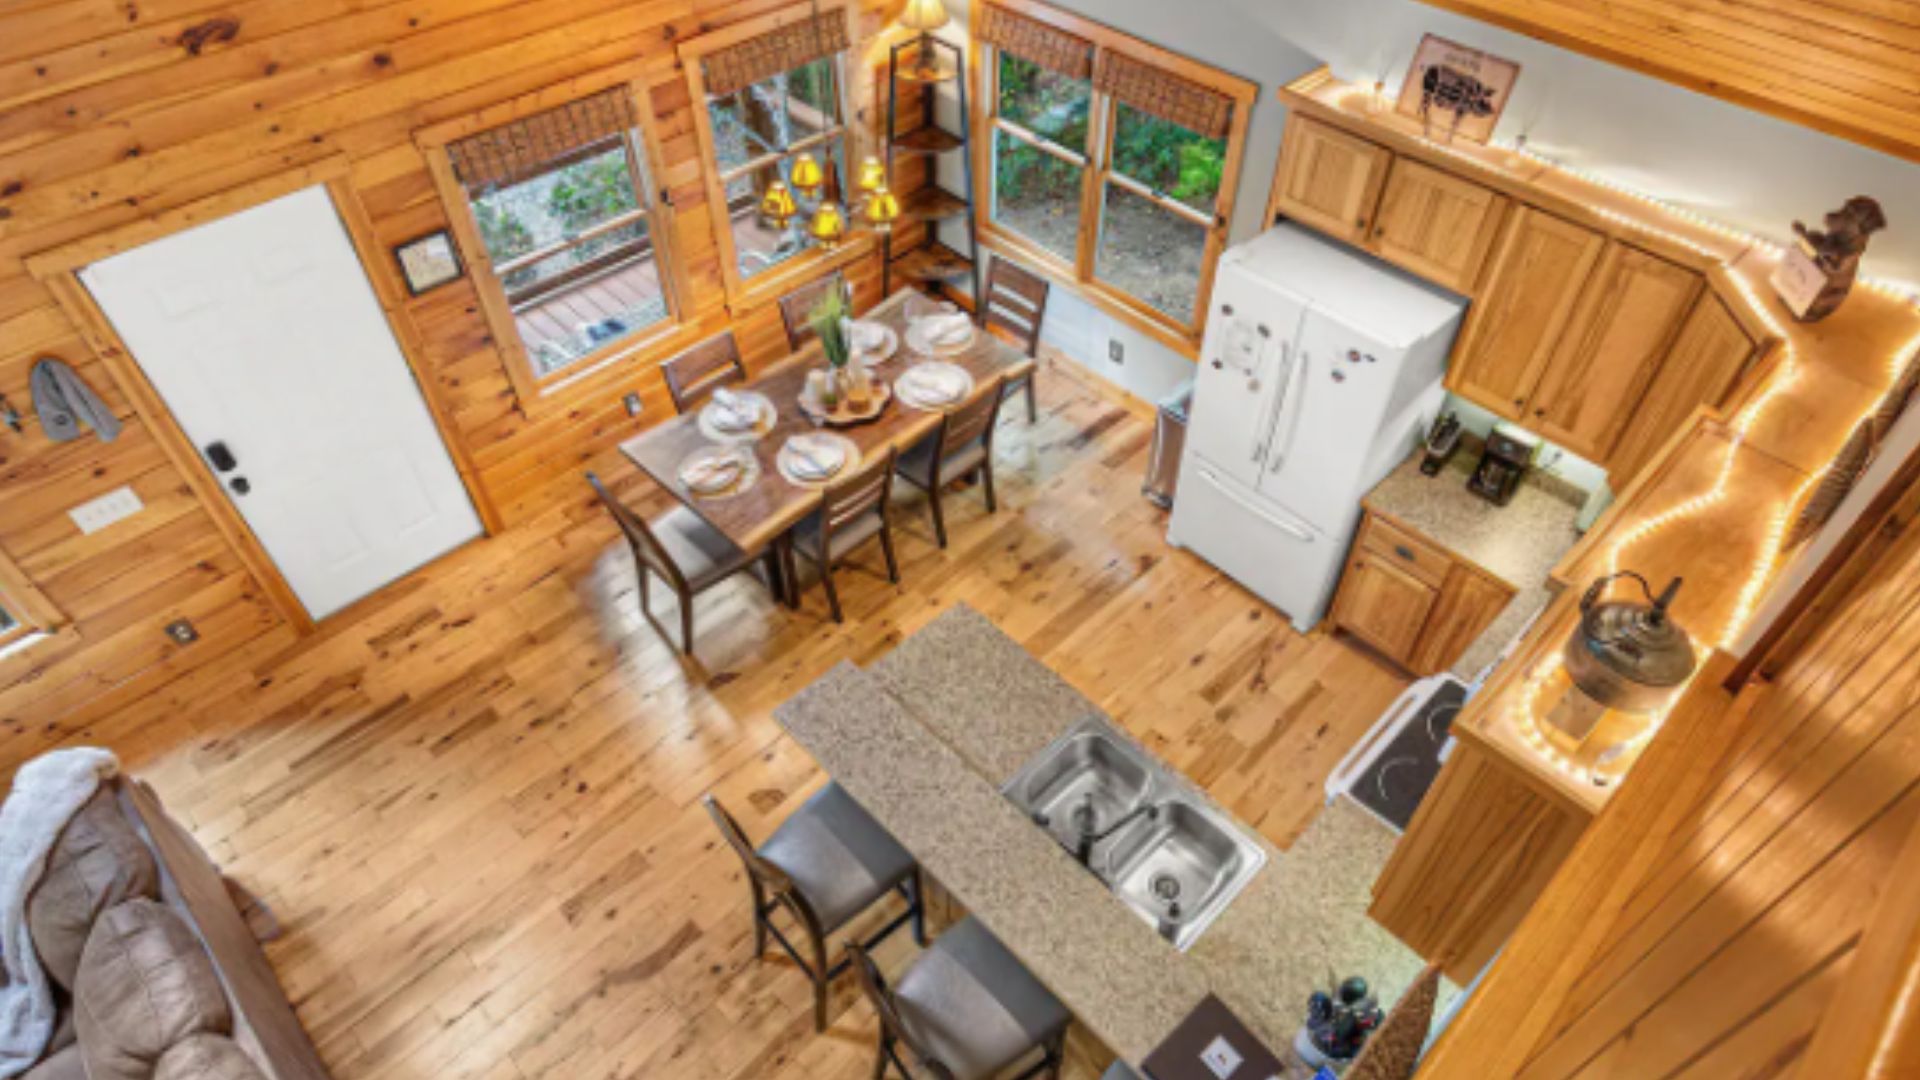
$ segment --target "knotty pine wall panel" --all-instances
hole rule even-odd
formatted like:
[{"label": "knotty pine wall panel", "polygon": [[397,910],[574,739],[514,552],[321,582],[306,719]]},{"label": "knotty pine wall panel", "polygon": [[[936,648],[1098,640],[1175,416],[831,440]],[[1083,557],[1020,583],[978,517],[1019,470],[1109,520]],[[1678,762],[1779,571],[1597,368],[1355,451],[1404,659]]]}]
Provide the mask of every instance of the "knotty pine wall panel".
[{"label": "knotty pine wall panel", "polygon": [[1819,0],[1488,0],[1422,0],[1432,5],[1488,21],[1527,35],[1912,160],[1920,160],[1920,5],[1904,0],[1836,4]]},{"label": "knotty pine wall panel", "polygon": [[[784,6],[786,0],[44,0],[0,8],[0,394],[26,411],[29,367],[42,355],[68,360],[104,395],[127,426],[117,442],[50,443],[30,417],[22,434],[0,429],[0,542],[78,631],[0,660],[0,734],[52,741],[209,659],[250,641],[273,646],[288,630],[45,286],[24,272],[25,256],[339,153],[383,247],[445,226],[447,215],[412,136],[418,128],[615,64],[634,65],[644,87],[642,109],[665,158],[658,181],[676,208],[672,239],[690,282],[688,305],[713,332],[732,325],[752,367],[785,355],[777,310],[727,310],[688,90],[674,52],[677,41]],[[590,399],[530,416],[518,403],[467,280],[407,302],[416,353],[487,491],[510,525],[567,496],[565,478],[672,408],[650,363]],[[872,124],[884,99],[873,79],[898,0],[857,0],[856,124]],[[81,535],[66,510],[126,483],[148,508],[92,536]],[[877,260],[848,267],[863,305],[880,297]],[[167,621],[192,618],[202,640],[183,648],[161,634]],[[628,417],[619,399],[631,388],[646,404],[641,420]],[[398,282],[390,261],[367,269]]]}]

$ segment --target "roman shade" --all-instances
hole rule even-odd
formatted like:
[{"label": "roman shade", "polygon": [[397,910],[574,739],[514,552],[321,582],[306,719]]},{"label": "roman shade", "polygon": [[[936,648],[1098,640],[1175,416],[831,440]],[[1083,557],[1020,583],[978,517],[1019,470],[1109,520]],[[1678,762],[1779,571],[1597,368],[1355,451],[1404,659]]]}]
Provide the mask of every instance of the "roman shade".
[{"label": "roman shade", "polygon": [[1234,102],[1231,98],[1145,62],[1110,49],[1101,51],[1095,79],[1096,89],[1134,108],[1210,138],[1224,138],[1229,134]]},{"label": "roman shade", "polygon": [[706,92],[712,96],[723,96],[772,76],[792,70],[847,49],[850,43],[846,15],[836,8],[787,24],[734,45],[707,54],[701,61]]},{"label": "roman shade", "polygon": [[975,32],[976,38],[996,48],[1070,78],[1089,79],[1092,73],[1094,49],[1092,42],[1000,6],[989,4],[982,8],[979,28]]},{"label": "roman shade", "polygon": [[446,148],[457,178],[473,196],[524,180],[562,164],[597,152],[610,139],[624,135],[639,125],[629,90],[621,85],[449,143]]}]

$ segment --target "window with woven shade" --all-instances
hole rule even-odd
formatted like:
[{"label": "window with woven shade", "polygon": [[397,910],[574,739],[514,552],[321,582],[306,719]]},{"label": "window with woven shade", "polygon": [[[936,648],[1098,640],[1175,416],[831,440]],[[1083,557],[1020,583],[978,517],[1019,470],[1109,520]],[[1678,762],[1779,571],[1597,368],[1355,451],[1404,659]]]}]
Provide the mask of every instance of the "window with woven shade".
[{"label": "window with woven shade", "polygon": [[640,123],[632,88],[624,82],[560,103],[512,108],[512,117],[464,132],[438,145],[467,211],[479,252],[468,250],[469,261],[483,264],[478,279],[497,332],[509,326],[532,384],[564,375],[672,323],[674,315],[654,203]]},{"label": "window with woven shade", "polygon": [[846,59],[850,45],[849,15],[843,7],[802,4],[682,43],[678,51],[696,97],[696,127],[707,162],[711,203],[723,218],[720,234],[726,277],[736,295],[771,270],[795,268],[816,246],[803,212],[781,221],[760,213],[763,200],[774,184],[784,185],[800,204],[845,200],[851,150],[847,125]]},{"label": "window with woven shade", "polygon": [[1203,296],[1221,249],[1255,86],[1037,0],[976,0],[972,23],[974,38],[983,49],[984,142],[989,150],[987,241],[1081,284],[1089,297],[1185,346],[1196,342],[1204,323]]}]

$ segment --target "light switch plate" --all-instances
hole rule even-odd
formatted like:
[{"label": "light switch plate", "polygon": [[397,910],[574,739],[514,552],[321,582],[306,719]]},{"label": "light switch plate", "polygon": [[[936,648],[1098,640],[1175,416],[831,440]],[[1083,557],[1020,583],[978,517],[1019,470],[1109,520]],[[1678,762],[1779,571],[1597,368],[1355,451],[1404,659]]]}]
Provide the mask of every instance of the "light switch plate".
[{"label": "light switch plate", "polygon": [[82,505],[74,507],[69,511],[69,516],[84,534],[93,534],[144,509],[144,504],[131,487],[123,486]]},{"label": "light switch plate", "polygon": [[1243,1057],[1224,1036],[1217,1036],[1201,1051],[1201,1059],[1213,1075],[1224,1080],[1232,1076],[1243,1062]]}]

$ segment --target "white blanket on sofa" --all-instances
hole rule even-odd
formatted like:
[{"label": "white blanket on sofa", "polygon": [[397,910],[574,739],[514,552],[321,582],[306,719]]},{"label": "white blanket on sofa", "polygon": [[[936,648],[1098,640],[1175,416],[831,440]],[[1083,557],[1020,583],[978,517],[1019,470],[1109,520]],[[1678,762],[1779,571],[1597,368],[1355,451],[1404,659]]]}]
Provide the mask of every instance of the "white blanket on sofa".
[{"label": "white blanket on sofa", "polygon": [[32,941],[26,913],[27,900],[42,877],[50,852],[66,824],[94,795],[102,781],[116,774],[119,765],[112,753],[96,748],[73,748],[50,752],[20,767],[0,814],[0,958],[5,982],[0,984],[0,1078],[19,1076],[39,1060],[51,1036],[56,1018],[51,988]]}]

